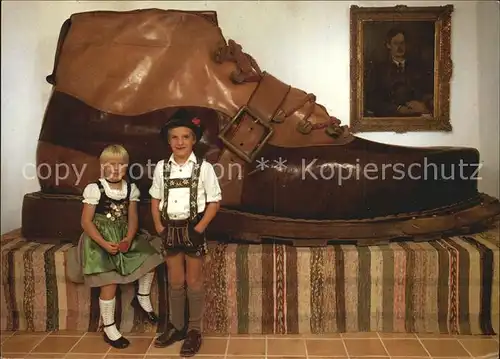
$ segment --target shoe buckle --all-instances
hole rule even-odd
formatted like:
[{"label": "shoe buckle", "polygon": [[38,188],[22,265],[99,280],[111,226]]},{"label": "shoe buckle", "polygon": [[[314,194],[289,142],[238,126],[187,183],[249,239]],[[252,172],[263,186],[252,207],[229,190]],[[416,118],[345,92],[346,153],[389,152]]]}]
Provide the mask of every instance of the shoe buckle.
[{"label": "shoe buckle", "polygon": [[[219,137],[225,145],[235,154],[248,163],[252,163],[265,144],[269,141],[274,132],[274,130],[270,124],[265,121],[246,106],[243,106],[231,120],[222,130],[219,135]],[[232,128],[233,130],[235,126],[238,127],[248,117],[255,124],[264,127],[264,133],[252,147],[250,150],[243,150],[236,144],[235,144],[225,137]],[[234,136],[238,130],[237,128],[232,135]]]}]

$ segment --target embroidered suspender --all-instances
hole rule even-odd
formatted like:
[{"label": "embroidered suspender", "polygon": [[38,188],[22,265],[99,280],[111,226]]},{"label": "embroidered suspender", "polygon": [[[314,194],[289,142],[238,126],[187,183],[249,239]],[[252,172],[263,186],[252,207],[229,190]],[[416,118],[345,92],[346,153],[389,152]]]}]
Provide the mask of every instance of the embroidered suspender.
[{"label": "embroidered suspender", "polygon": [[198,214],[198,208],[197,199],[198,191],[197,191],[201,167],[203,160],[202,158],[196,157],[197,163],[194,164],[192,173],[190,178],[170,179],[171,170],[171,166],[167,159],[164,162],[163,174],[164,180],[164,202],[162,210],[162,218],[165,220],[169,220],[167,211],[168,207],[169,189],[174,188],[189,188],[190,193],[189,196],[189,203],[190,211],[189,220],[191,221],[195,220]]}]

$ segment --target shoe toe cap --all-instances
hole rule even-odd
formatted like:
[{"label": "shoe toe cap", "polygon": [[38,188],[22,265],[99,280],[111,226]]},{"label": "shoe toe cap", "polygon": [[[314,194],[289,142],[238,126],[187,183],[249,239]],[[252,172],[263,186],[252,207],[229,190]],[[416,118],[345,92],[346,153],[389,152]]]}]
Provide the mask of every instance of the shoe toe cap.
[{"label": "shoe toe cap", "polygon": [[117,340],[117,345],[121,348],[123,349],[129,346],[130,345],[130,341],[127,339],[123,337],[121,337],[121,338]]}]

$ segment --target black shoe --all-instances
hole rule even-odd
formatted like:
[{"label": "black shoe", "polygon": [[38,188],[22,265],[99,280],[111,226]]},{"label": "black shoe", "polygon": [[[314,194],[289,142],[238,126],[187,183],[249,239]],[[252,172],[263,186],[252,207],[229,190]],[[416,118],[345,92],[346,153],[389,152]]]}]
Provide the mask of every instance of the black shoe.
[{"label": "black shoe", "polygon": [[[116,340],[112,340],[108,337],[106,333],[104,331],[104,341],[113,347],[117,349],[124,349],[128,347],[130,343],[126,338],[122,336]],[[116,324],[114,323],[113,323],[108,325],[104,325],[103,328],[104,328],[111,326]]]},{"label": "black shoe", "polygon": [[186,337],[186,331],[185,329],[181,330],[178,330],[169,322],[166,329],[164,333],[163,333],[155,340],[154,345],[156,347],[166,347],[171,345],[178,341],[184,340]]},{"label": "black shoe", "polygon": [[191,357],[197,354],[201,347],[202,341],[202,336],[200,331],[198,330],[190,330],[187,334],[186,338],[181,348],[180,355],[183,357]]},{"label": "black shoe", "polygon": [[137,293],[137,294],[133,299],[131,305],[135,308],[143,312],[149,322],[153,324],[157,324],[159,321],[159,317],[153,311],[149,312],[146,311],[140,304],[137,296],[149,296],[149,294],[141,294]]}]

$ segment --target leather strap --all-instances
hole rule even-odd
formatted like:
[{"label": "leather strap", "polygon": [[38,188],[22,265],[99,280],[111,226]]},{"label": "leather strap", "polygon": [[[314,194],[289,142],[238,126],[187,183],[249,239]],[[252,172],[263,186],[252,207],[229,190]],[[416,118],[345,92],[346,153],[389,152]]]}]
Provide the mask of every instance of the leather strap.
[{"label": "leather strap", "polygon": [[283,103],[291,88],[290,86],[282,82],[267,72],[265,72],[256,89],[251,96],[248,102],[249,109],[266,122],[270,122],[274,117]]},{"label": "leather strap", "polygon": [[[249,110],[263,122],[269,124],[276,115],[289,92],[291,87],[280,81],[268,73],[264,73],[262,78],[249,100],[247,106]],[[223,194],[221,204],[225,206],[238,206],[241,202],[241,197],[244,179],[248,171],[248,163],[237,154],[232,152],[226,145],[219,156],[218,164],[223,172],[220,177],[220,184]],[[226,132],[225,137],[229,141],[240,150],[249,154],[255,150],[266,134],[267,130],[263,125],[255,122],[251,115],[243,111],[241,120]]]}]

